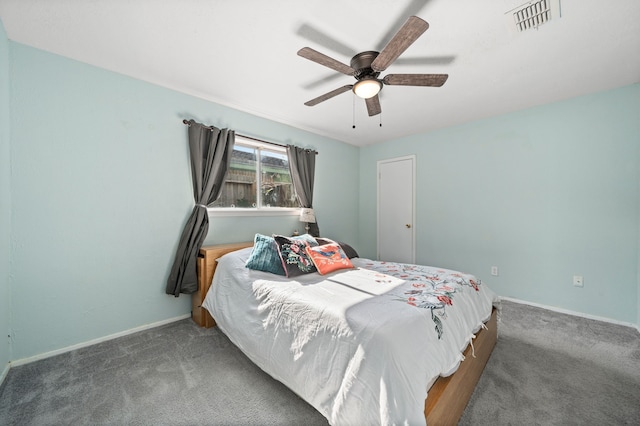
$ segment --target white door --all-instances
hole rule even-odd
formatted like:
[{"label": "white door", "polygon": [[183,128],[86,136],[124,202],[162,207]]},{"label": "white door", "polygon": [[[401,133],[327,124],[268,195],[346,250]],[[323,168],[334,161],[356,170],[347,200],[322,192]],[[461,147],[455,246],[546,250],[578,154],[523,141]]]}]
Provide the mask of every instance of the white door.
[{"label": "white door", "polygon": [[378,222],[377,226],[378,244],[378,260],[408,263],[415,263],[415,235],[414,220],[415,212],[414,208],[415,200],[415,156],[378,161]]}]

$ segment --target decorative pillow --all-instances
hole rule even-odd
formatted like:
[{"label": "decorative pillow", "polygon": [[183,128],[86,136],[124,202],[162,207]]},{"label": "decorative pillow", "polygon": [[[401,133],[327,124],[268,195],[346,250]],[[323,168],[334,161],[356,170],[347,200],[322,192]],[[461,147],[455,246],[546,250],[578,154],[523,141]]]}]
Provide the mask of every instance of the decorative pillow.
[{"label": "decorative pillow", "polygon": [[[307,242],[307,243],[312,246],[316,246],[320,244],[317,242],[316,238],[307,233],[301,235],[290,237],[291,239],[303,241]],[[276,236],[275,234],[274,237]]]},{"label": "decorative pillow", "polygon": [[256,232],[254,239],[254,245],[250,256],[245,265],[247,268],[271,273],[281,275],[286,275],[283,268],[277,245],[273,237],[267,236],[257,233]]},{"label": "decorative pillow", "polygon": [[331,240],[327,238],[316,237],[316,240],[319,245],[323,245],[332,243],[336,243],[340,245],[340,246],[350,260],[351,259],[359,256],[357,252],[357,251],[347,244],[342,242],[338,242]]},{"label": "decorative pillow", "polygon": [[306,251],[320,274],[324,275],[337,270],[353,268],[353,265],[338,243],[331,243],[314,247],[307,246]]},{"label": "decorative pillow", "polygon": [[[305,248],[312,245],[302,236],[292,238],[278,235],[274,235],[274,239],[276,243],[280,255],[281,263],[287,277],[293,277],[302,275],[308,273],[316,272],[316,268],[306,252]],[[314,238],[314,246],[318,246]]]}]

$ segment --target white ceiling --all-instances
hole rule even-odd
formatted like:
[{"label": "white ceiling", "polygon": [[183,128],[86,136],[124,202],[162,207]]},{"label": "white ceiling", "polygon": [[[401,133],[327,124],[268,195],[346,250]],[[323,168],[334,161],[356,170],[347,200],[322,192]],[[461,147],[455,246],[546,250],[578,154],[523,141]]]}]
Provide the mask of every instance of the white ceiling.
[{"label": "white ceiling", "polygon": [[[528,32],[518,33],[509,29],[505,13],[525,2],[521,0],[274,0],[0,0],[0,17],[10,40],[48,51],[342,141],[362,146],[581,95],[640,82],[640,0],[561,0],[562,16]],[[429,22],[430,28],[381,75],[392,73],[449,73],[449,79],[442,88],[385,86],[380,94],[382,127],[379,116],[368,118],[364,101],[347,92],[310,108],[303,103],[342,85],[354,83],[354,79],[295,55],[301,47],[309,46],[348,65],[353,54],[367,50],[380,50],[412,13]],[[252,129],[236,129],[250,135]]]}]

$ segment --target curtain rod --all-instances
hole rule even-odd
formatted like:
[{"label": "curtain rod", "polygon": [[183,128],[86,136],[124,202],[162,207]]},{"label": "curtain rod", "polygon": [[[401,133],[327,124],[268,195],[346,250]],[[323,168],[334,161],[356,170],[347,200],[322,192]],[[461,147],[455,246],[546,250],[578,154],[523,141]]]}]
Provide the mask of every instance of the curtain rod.
[{"label": "curtain rod", "polygon": [[[235,134],[240,137],[263,143],[279,146],[287,149],[287,145],[285,145],[273,142],[267,141],[252,137],[240,134],[236,132]],[[188,120],[184,119],[183,120],[183,124],[190,126],[190,122]],[[317,151],[309,149],[308,151],[313,151],[317,156],[318,152]],[[213,126],[202,126],[205,127],[211,128]]]}]

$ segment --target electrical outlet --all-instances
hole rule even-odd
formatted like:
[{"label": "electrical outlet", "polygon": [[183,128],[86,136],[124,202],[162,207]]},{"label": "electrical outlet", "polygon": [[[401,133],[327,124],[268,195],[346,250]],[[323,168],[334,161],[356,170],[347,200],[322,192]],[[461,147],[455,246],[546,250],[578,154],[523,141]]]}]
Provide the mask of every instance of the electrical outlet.
[{"label": "electrical outlet", "polygon": [[498,271],[498,267],[496,266],[492,266],[491,269],[491,275],[493,276],[497,276],[499,275]]},{"label": "electrical outlet", "polygon": [[577,287],[584,287],[583,276],[578,275],[574,275],[573,278],[573,285]]}]

